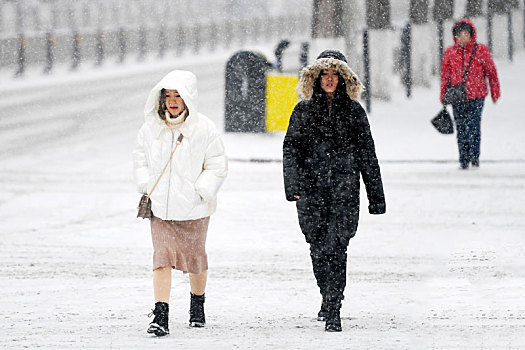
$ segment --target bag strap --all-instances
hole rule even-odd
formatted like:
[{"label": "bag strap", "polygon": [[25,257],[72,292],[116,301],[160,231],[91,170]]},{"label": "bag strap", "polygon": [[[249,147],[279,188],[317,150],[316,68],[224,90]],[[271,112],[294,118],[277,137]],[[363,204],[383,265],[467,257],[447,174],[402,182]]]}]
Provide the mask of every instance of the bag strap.
[{"label": "bag strap", "polygon": [[472,53],[470,57],[470,59],[465,72],[464,71],[462,83],[465,83],[470,69],[471,64],[478,46],[477,42],[474,46],[473,52]]},{"label": "bag strap", "polygon": [[149,199],[151,195],[157,186],[167,167],[171,161],[174,154],[178,146],[181,144],[183,137],[182,133],[181,133],[178,138],[176,142],[176,144],[171,154],[169,159],[165,165],[162,171],[151,190],[147,196],[147,199]]}]

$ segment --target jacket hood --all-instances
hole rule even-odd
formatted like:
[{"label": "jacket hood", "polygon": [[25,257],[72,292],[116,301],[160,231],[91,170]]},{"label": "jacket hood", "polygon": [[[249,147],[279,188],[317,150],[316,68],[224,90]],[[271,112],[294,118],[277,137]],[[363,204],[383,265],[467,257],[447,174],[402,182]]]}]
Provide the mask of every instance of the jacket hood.
[{"label": "jacket hood", "polygon": [[300,79],[297,87],[298,92],[302,99],[308,100],[312,97],[314,84],[316,80],[319,76],[322,70],[332,69],[342,77],[346,85],[347,94],[350,98],[355,100],[359,98],[359,94],[364,90],[364,87],[355,73],[351,69],[345,61],[333,58],[319,58],[310,65],[302,69]]},{"label": "jacket hood", "polygon": [[151,91],[148,96],[144,110],[146,123],[155,123],[164,124],[164,122],[158,115],[159,99],[161,89],[173,90],[177,90],[184,102],[189,113],[186,121],[192,120],[197,114],[197,101],[198,97],[197,86],[197,78],[192,72],[179,70],[174,70],[169,73],[159,81]]},{"label": "jacket hood", "polygon": [[[473,33],[470,43],[467,46],[473,45],[477,40],[477,32],[476,28],[471,20],[467,19],[463,19],[456,21],[452,27],[451,32],[451,33],[453,33],[455,27],[460,24],[463,23],[467,24],[472,27]],[[452,34],[453,36],[454,43],[457,44],[456,39],[453,34]]]},{"label": "jacket hood", "polygon": [[347,59],[341,51],[332,49],[327,49],[320,53],[316,59],[325,58],[332,58],[340,60],[346,62],[344,63],[348,63]]}]

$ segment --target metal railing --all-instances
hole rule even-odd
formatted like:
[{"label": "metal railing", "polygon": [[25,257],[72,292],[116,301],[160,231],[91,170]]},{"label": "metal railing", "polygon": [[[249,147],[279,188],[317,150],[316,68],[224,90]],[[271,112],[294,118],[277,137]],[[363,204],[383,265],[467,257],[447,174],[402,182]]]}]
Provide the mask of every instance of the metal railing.
[{"label": "metal railing", "polygon": [[203,51],[212,52],[220,48],[276,42],[283,37],[303,37],[310,29],[310,15],[308,11],[286,9],[270,15],[263,1],[257,4],[244,0],[222,1],[202,0],[198,2],[174,0],[44,0],[0,0],[0,70],[13,70],[16,75],[23,75],[28,66],[42,66],[44,72],[50,73],[55,65],[67,65],[74,69],[87,62],[99,67],[109,60],[121,63],[128,61],[140,61],[152,56],[161,58],[171,54],[176,56],[189,52],[197,54]]}]

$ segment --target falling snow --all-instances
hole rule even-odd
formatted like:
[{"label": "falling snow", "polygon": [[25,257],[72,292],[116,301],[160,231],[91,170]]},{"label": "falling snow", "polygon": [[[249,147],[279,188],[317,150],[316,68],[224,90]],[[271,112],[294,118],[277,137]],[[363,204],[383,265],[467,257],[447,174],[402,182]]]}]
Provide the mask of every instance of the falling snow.
[{"label": "falling snow", "polygon": [[[0,311],[0,348],[83,348],[288,349],[330,348],[383,349],[525,349],[525,266],[523,260],[525,252],[525,169],[523,80],[525,76],[525,50],[517,38],[512,62],[500,41],[493,42],[503,95],[496,105],[487,99],[482,122],[481,166],[478,170],[458,171],[455,135],[438,135],[429,122],[440,109],[438,94],[439,78],[430,70],[415,76],[411,99],[407,97],[396,67],[396,51],[409,9],[392,0],[392,52],[384,53],[386,65],[373,67],[386,71],[388,95],[376,90],[369,118],[382,171],[388,211],[380,217],[362,213],[358,233],[349,246],[348,283],[341,312],[343,333],[329,335],[315,318],[321,301],[313,276],[308,248],[298,226],[295,206],[284,199],[281,162],[283,134],[224,133],[223,137],[230,160],[230,174],[219,196],[218,210],[211,220],[207,245],[210,267],[206,306],[207,328],[188,329],[189,288],[186,275],[174,273],[170,318],[171,336],[159,340],[145,333],[153,300],[151,277],[152,247],[148,221],[135,218],[138,198],[132,179],[131,153],[149,89],[172,68],[193,70],[199,79],[199,109],[224,130],[224,80],[226,62],[241,47],[264,53],[270,62],[279,38],[270,36],[259,42],[235,40],[229,46],[203,47],[200,55],[188,48],[177,54],[175,40],[170,36],[164,57],[159,57],[158,45],[138,61],[138,47],[128,46],[125,61],[119,62],[118,45],[105,47],[105,60],[95,68],[96,55],[85,57],[76,70],[71,72],[71,51],[58,53],[52,72],[43,76],[45,49],[40,58],[29,58],[24,74],[14,79],[16,51],[0,51],[0,182],[3,196],[0,202]],[[254,16],[267,12],[269,16],[304,11],[299,2],[265,1],[254,1]],[[0,22],[1,40],[14,39],[3,16]],[[36,31],[34,21],[27,21],[27,33],[44,33],[44,21]],[[50,2],[26,0],[27,6],[46,6]],[[360,50],[354,58],[357,72],[362,71]],[[516,21],[512,23],[523,29],[522,7]],[[0,12],[17,2],[1,1]],[[228,2],[234,8],[250,2],[241,0]],[[294,41],[303,40],[305,35],[292,30]],[[462,1],[457,1],[454,16],[460,16]],[[190,12],[190,2],[174,1]],[[416,40],[436,39],[431,33]],[[416,54],[431,61],[435,55]],[[89,18],[98,18],[94,5]],[[495,21],[495,35],[503,32]]]}]

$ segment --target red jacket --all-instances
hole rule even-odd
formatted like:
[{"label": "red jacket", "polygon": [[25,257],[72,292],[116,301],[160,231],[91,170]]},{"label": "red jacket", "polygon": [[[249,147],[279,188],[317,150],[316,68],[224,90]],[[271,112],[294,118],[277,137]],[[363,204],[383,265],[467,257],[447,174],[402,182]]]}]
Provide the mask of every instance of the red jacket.
[{"label": "red jacket", "polygon": [[467,95],[468,100],[483,98],[488,95],[487,80],[488,79],[491,91],[491,96],[494,102],[500,97],[500,87],[496,69],[492,57],[488,48],[484,45],[476,42],[477,33],[476,29],[471,21],[467,19],[463,19],[456,22],[454,26],[464,21],[473,27],[473,35],[471,41],[464,48],[457,43],[454,37],[454,45],[446,49],[443,57],[441,71],[441,80],[440,99],[442,103],[446,87],[450,84],[454,85],[461,84],[463,77],[463,73],[466,69],[476,43],[477,47],[466,81]]}]

